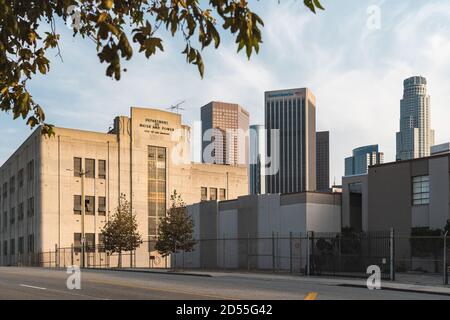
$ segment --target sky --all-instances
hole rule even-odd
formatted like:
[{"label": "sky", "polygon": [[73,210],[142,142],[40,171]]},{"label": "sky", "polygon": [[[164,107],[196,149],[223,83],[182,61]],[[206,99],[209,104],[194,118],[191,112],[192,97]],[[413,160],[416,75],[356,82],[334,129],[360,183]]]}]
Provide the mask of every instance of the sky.
[{"label": "sky", "polygon": [[[315,15],[307,11],[300,0],[275,0],[253,1],[249,3],[265,22],[261,52],[248,60],[243,52],[238,55],[232,37],[223,32],[222,45],[218,50],[210,48],[203,52],[206,67],[205,78],[201,79],[195,66],[188,65],[181,53],[185,45],[180,37],[173,38],[163,31],[165,51],[148,60],[136,50],[133,59],[122,66],[128,70],[119,82],[105,76],[106,65],[100,64],[94,46],[87,40],[72,36],[72,32],[62,24],[58,24],[57,30],[61,35],[62,60],[53,57],[50,74],[32,79],[30,90],[33,97],[45,110],[48,122],[57,126],[106,132],[117,115],[129,115],[130,106],[167,108],[176,103],[184,100],[183,122],[191,126],[200,119],[200,107],[211,101],[237,102],[251,113],[250,124],[264,124],[264,91],[308,86],[317,98],[317,130],[330,130],[330,181],[339,183],[344,172],[344,159],[358,146],[379,144],[387,162],[395,161],[395,135],[399,127],[400,100],[403,92],[403,80],[411,76],[420,75],[427,77],[431,104],[432,127],[436,130],[436,143],[450,142],[450,107],[450,2],[446,0],[407,0],[403,1],[385,0],[321,0],[326,10]],[[31,132],[22,121],[13,121],[10,114],[0,113],[0,166]]]}]

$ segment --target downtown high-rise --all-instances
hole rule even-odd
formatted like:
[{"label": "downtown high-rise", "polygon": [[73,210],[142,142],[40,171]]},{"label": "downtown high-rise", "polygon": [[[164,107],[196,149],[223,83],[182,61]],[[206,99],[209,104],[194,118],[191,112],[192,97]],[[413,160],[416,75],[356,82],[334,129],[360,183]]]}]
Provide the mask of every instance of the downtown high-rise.
[{"label": "downtown high-rise", "polygon": [[427,92],[427,82],[426,78],[419,76],[407,78],[404,82],[404,91],[400,106],[400,130],[397,134],[396,139],[397,145],[396,160],[399,161],[425,157],[430,155],[430,149],[434,144],[434,130],[431,129],[431,121],[430,98]]},{"label": "downtown high-rise", "polygon": [[268,158],[270,162],[265,165],[270,166],[273,170],[266,174],[266,193],[292,193],[316,190],[316,100],[311,90],[306,88],[265,92],[265,125],[267,138],[266,142]]}]

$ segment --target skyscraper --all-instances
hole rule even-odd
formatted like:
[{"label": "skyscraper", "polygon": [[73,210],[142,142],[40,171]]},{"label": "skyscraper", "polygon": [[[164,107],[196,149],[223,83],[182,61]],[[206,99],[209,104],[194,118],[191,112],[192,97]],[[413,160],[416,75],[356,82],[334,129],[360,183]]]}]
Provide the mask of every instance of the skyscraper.
[{"label": "skyscraper", "polygon": [[266,192],[271,193],[290,193],[316,190],[316,116],[315,97],[308,88],[296,89],[265,92],[265,127],[267,131],[267,137],[266,141],[267,151],[270,161],[266,166],[276,166],[279,170],[266,175]]},{"label": "skyscraper", "polygon": [[354,149],[352,153],[352,156],[345,159],[345,176],[350,176],[355,175],[366,174],[368,171],[368,167],[372,165],[381,164],[384,162],[384,154],[379,151],[379,145],[368,145],[370,146],[365,146]]},{"label": "skyscraper", "polygon": [[[248,135],[249,127],[249,113],[239,105],[235,104],[220,102],[211,102],[201,108],[202,134],[203,138],[202,145],[202,161],[211,163],[233,165],[248,165],[248,155],[249,139]],[[209,130],[209,134],[206,132]]]},{"label": "skyscraper", "polygon": [[434,132],[431,128],[430,101],[430,97],[427,93],[427,82],[426,78],[419,76],[409,78],[404,81],[404,91],[400,106],[400,132],[396,134],[397,146],[397,150],[396,157],[397,161],[425,157],[430,155],[430,149],[434,144]]},{"label": "skyscraper", "polygon": [[328,191],[330,187],[330,171],[329,167],[330,165],[329,158],[330,154],[329,147],[329,131],[325,131],[321,132],[317,132],[316,135],[316,186],[318,191]]},{"label": "skyscraper", "polygon": [[249,194],[266,194],[265,179],[265,159],[266,155],[265,148],[265,129],[263,125],[251,125],[250,128],[250,152],[249,175]]}]

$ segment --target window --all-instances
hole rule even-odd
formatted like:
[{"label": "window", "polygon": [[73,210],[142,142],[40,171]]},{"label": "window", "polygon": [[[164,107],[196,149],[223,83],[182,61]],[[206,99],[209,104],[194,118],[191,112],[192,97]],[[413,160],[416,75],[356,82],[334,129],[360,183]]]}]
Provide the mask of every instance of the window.
[{"label": "window", "polygon": [[3,216],[3,229],[6,229],[7,227],[7,213],[8,212],[4,211]]},{"label": "window", "polygon": [[27,165],[28,181],[32,181],[34,178],[34,160],[31,160]]},{"label": "window", "polygon": [[85,234],[86,244],[86,252],[95,252],[95,234],[93,233],[87,233]]},{"label": "window", "polygon": [[23,177],[24,179],[23,174],[24,170],[22,169],[20,169],[18,173],[18,180],[19,188],[22,188],[23,186]]},{"label": "window", "polygon": [[430,193],[429,195],[430,189],[429,176],[416,176],[418,177],[413,177],[413,204],[414,206],[421,205],[428,205],[429,203]]},{"label": "window", "polygon": [[21,237],[19,237],[18,248],[18,252],[19,254],[23,254],[24,252],[24,240],[23,236]]},{"label": "window", "polygon": [[93,159],[85,159],[85,177],[88,178],[94,178],[95,176],[95,160]]},{"label": "window", "polygon": [[210,188],[210,200],[217,200],[217,188]]},{"label": "window", "polygon": [[82,208],[81,205],[81,196],[79,195],[74,195],[74,214],[77,215],[81,215]]},{"label": "window", "polygon": [[18,220],[21,221],[23,220],[24,216],[24,206],[23,202],[19,204],[18,209]]},{"label": "window", "polygon": [[10,242],[10,255],[14,255],[15,253],[15,239],[11,239]]},{"label": "window", "polygon": [[98,163],[98,178],[101,179],[106,179],[106,161],[104,160],[99,160]]},{"label": "window", "polygon": [[34,198],[32,197],[33,198],[29,198],[28,201],[27,216],[31,217],[34,216]]},{"label": "window", "polygon": [[6,239],[3,243],[3,254],[5,257],[8,253],[8,243]]},{"label": "window", "polygon": [[74,170],[73,168],[74,177],[81,177],[82,169],[82,159],[80,158],[74,157]]},{"label": "window", "polygon": [[219,191],[219,200],[226,200],[226,189],[221,188]]},{"label": "window", "polygon": [[99,233],[101,234],[98,234],[98,252],[105,252],[104,239],[103,234]]},{"label": "window", "polygon": [[15,222],[15,208],[11,208],[10,215],[10,223],[12,226]]},{"label": "window", "polygon": [[3,185],[3,199],[5,200],[7,197],[7,183],[6,181]]},{"label": "window", "polygon": [[201,201],[207,201],[207,188],[205,187],[201,187]]},{"label": "window", "polygon": [[28,237],[28,253],[33,253],[34,251],[34,235],[32,234],[31,233]]},{"label": "window", "polygon": [[106,215],[106,197],[99,197],[98,200],[98,211],[99,215],[104,216]]},{"label": "window", "polygon": [[16,193],[15,192],[15,176],[12,176],[10,179],[10,194]]},{"label": "window", "polygon": [[74,252],[81,252],[82,243],[81,240],[81,233],[74,233]]},{"label": "window", "polygon": [[95,215],[95,197],[91,196],[86,196],[85,199],[85,214],[88,215]]}]

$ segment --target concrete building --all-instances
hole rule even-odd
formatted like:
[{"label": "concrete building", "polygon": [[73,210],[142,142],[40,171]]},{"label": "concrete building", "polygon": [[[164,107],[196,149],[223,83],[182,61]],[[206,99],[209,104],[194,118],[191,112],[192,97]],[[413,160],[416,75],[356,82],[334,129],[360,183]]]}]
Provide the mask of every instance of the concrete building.
[{"label": "concrete building", "polygon": [[370,146],[365,146],[354,149],[352,153],[352,156],[345,159],[345,176],[359,175],[367,173],[368,167],[373,165],[380,164],[384,162],[384,154],[380,152],[378,145],[368,145]]},{"label": "concrete building", "polygon": [[220,102],[211,102],[201,108],[202,134],[203,139],[202,144],[202,158],[204,163],[209,163],[233,165],[248,165],[249,139],[248,133],[249,129],[249,113],[239,105],[235,104]]},{"label": "concrete building", "polygon": [[430,97],[427,93],[427,82],[426,78],[419,76],[409,78],[404,81],[404,92],[400,107],[400,130],[397,134],[396,138],[397,142],[397,147],[396,160],[407,160],[416,158],[425,157],[430,155],[430,149],[434,144],[434,130],[431,129],[431,122]]},{"label": "concrete building", "polygon": [[[188,211],[193,219],[195,227],[195,238],[199,240],[193,253],[185,254],[177,254],[174,260],[180,267],[182,262],[187,267],[216,268],[271,269],[273,265],[273,250],[280,257],[289,257],[290,253],[289,238],[291,233],[295,236],[305,237],[308,231],[323,232],[341,232],[341,195],[330,193],[304,192],[306,193],[253,195],[240,197],[234,200],[202,202],[188,206]],[[305,266],[307,254],[307,245],[299,240],[293,245],[293,270],[299,270]],[[283,269],[289,269],[289,259],[278,259],[276,268]]]},{"label": "concrete building", "polygon": [[[131,108],[131,115],[117,117],[110,133],[102,133],[71,129],[55,128],[55,137],[42,136],[39,128],[24,142],[0,168],[1,204],[2,223],[0,231],[1,249],[1,264],[15,264],[18,255],[35,252],[54,251],[55,247],[79,247],[83,239],[89,248],[101,243],[100,231],[117,206],[121,194],[125,195],[136,214],[139,230],[145,241],[154,240],[157,234],[159,218],[165,214],[171,194],[176,190],[189,205],[204,200],[226,200],[247,194],[247,168],[243,166],[228,166],[204,164],[191,164],[190,159],[190,128],[182,124],[180,115],[155,109]],[[154,242],[144,250],[153,251]],[[147,261],[142,261],[143,265],[148,266],[148,254]],[[83,194],[85,201],[82,205]]]},{"label": "concrete building", "polygon": [[330,191],[330,148],[329,131],[324,131],[322,132],[317,132],[316,135],[316,187],[318,191]]},{"label": "concrete building", "polygon": [[450,143],[445,143],[437,145],[431,147],[431,154],[429,155],[436,155],[450,153]]},{"label": "concrete building", "polygon": [[349,226],[358,230],[369,231],[381,231],[393,228],[400,234],[410,234],[412,228],[418,228],[443,229],[450,218],[449,198],[450,192],[450,153],[433,156],[377,165],[370,167],[368,174],[343,178],[342,213],[343,226]]},{"label": "concrete building", "polygon": [[266,139],[265,130],[264,126],[260,125],[251,125],[250,128],[250,152],[249,175],[249,194],[265,194],[266,192],[265,170],[266,150]]},{"label": "concrete building", "polygon": [[272,168],[277,168],[274,173],[266,175],[266,189],[268,193],[291,193],[317,190],[316,189],[316,99],[310,90],[305,88],[288,90],[271,91],[265,93],[265,127],[267,131],[267,152],[270,159]]}]

